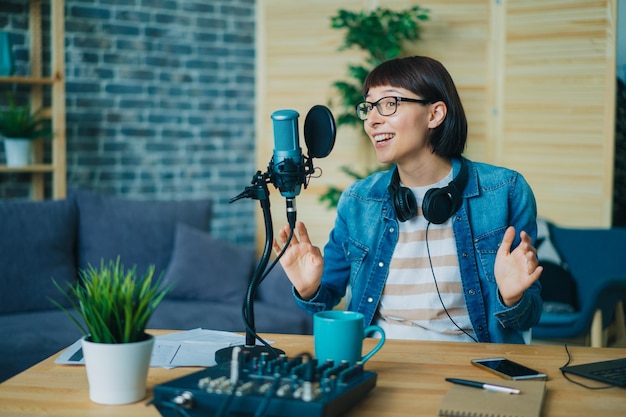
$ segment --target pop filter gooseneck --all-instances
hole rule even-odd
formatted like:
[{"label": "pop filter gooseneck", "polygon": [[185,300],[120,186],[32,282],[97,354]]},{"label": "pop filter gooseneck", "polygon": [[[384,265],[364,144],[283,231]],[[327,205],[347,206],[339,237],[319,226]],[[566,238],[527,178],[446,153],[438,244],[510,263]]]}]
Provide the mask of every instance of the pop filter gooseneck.
[{"label": "pop filter gooseneck", "polygon": [[[260,170],[253,176],[252,185],[245,188],[243,192],[229,201],[231,203],[243,198],[250,198],[259,200],[263,212],[266,238],[263,253],[248,287],[242,310],[243,321],[246,328],[245,344],[241,348],[250,352],[252,357],[258,357],[264,352],[276,357],[283,352],[272,347],[256,333],[254,318],[254,301],[258,287],[272,269],[277,264],[293,235],[295,222],[295,197],[300,191],[300,185],[307,187],[309,178],[315,171],[311,159],[327,157],[334,145],[336,133],[336,125],[332,114],[326,106],[316,105],[307,114],[304,127],[305,142],[308,150],[308,156],[302,159],[297,151],[297,112],[287,111],[274,112],[275,132],[289,131],[288,135],[277,138],[274,155],[268,166],[268,171],[262,174]],[[291,228],[288,240],[283,250],[268,268],[273,239],[273,229],[270,208],[268,184],[270,181],[288,200],[288,210],[287,214]],[[215,359],[218,364],[231,360],[233,347],[227,347],[216,352]],[[257,340],[263,345],[256,345]]]}]

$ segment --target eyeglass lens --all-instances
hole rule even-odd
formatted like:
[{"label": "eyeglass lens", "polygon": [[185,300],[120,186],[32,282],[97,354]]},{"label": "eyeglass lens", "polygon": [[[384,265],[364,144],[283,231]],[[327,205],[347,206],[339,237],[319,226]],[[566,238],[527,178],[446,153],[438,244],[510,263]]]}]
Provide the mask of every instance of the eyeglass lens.
[{"label": "eyeglass lens", "polygon": [[357,106],[357,116],[362,120],[367,120],[368,115],[373,109],[375,107],[381,116],[390,116],[394,114],[397,110],[397,104],[398,100],[397,97],[384,97],[373,103],[365,102],[359,103]]}]

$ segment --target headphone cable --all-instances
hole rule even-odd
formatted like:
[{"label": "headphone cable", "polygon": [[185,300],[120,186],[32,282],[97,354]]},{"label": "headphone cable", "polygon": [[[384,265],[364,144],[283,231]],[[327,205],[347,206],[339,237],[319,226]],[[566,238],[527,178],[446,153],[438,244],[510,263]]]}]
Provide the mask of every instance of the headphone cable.
[{"label": "headphone cable", "polygon": [[426,245],[429,263],[434,282],[438,297],[443,308],[446,314],[450,320],[454,325],[458,329],[463,333],[473,340],[473,341],[478,343],[477,339],[459,326],[453,319],[447,309],[444,303],[439,289],[432,262],[429,245],[428,238],[428,230],[432,222],[428,221],[426,229],[425,239],[426,241]]}]

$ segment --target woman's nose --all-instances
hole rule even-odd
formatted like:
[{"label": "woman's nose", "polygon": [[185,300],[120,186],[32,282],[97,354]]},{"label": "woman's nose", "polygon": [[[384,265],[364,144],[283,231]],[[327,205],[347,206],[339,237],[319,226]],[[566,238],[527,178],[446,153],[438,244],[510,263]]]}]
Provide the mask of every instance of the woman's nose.
[{"label": "woman's nose", "polygon": [[381,116],[377,108],[373,108],[368,114],[368,117],[366,121],[370,126],[375,126],[383,122],[383,116]]}]

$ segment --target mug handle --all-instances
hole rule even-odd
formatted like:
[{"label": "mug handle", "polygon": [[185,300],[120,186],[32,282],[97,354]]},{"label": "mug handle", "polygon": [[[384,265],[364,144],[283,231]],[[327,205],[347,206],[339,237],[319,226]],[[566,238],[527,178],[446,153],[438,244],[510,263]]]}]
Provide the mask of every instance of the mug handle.
[{"label": "mug handle", "polygon": [[361,362],[364,363],[368,360],[377,352],[381,349],[385,341],[385,332],[380,326],[376,325],[372,325],[364,328],[364,338],[376,332],[380,333],[381,337],[377,345],[368,353],[361,359]]}]

